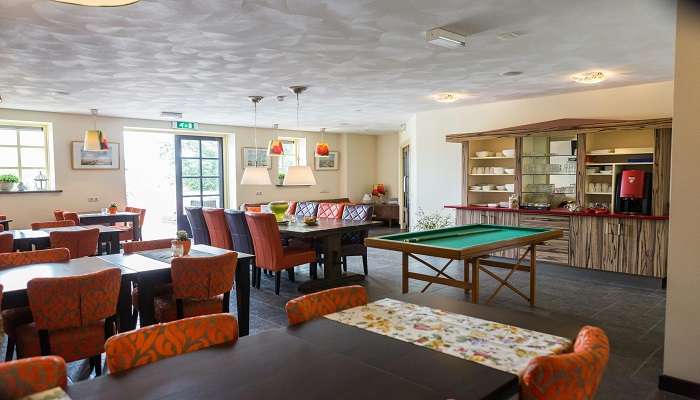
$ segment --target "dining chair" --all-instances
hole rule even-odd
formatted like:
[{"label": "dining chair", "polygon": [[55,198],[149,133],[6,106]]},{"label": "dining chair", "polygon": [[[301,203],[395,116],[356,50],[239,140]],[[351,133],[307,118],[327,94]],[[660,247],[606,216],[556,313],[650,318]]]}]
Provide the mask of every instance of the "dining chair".
[{"label": "dining chair", "polygon": [[343,212],[345,204],[343,203],[332,203],[322,202],[318,204],[317,215],[318,218],[333,219],[341,219]]},{"label": "dining chair", "polygon": [[30,224],[32,230],[39,230],[49,228],[70,227],[76,225],[74,221],[70,220],[62,220],[58,221],[34,222]]},{"label": "dining chair", "polygon": [[166,323],[157,324],[113,336],[105,342],[106,364],[110,374],[119,373],[140,366],[149,364],[163,359],[204,349],[209,347],[226,343],[234,344],[238,339],[238,324],[236,318],[229,314],[221,313],[217,314],[192,317]]},{"label": "dining chair", "polygon": [[295,216],[298,217],[316,217],[317,215],[318,207],[319,203],[315,202],[301,201],[296,203]]},{"label": "dining chair", "polygon": [[208,231],[210,240],[210,245],[216,247],[226,249],[233,249],[231,239],[225,219],[224,214],[224,210],[221,208],[203,208],[202,210]]},{"label": "dining chair", "polygon": [[56,221],[61,221],[65,219],[63,214],[66,211],[57,209],[53,211],[53,214]]},{"label": "dining chair", "polygon": [[[0,253],[0,269],[15,267],[32,264],[62,262],[68,262],[70,259],[70,254],[68,250],[63,247],[58,249],[49,249],[33,251],[6,253]],[[33,320],[30,307],[21,307],[11,308],[2,310],[2,322],[4,330],[8,337],[5,360],[8,361],[12,360],[15,351],[17,327],[24,324],[30,324]]]},{"label": "dining chair", "polygon": [[58,387],[65,389],[67,386],[67,372],[66,363],[61,357],[55,356],[39,356],[2,363],[0,363],[0,398],[5,399],[20,399],[30,395]]},{"label": "dining chair", "polygon": [[536,357],[529,362],[526,368],[521,374],[520,399],[527,400],[549,400],[560,399],[585,400],[594,398],[600,383],[609,358],[610,348],[608,338],[603,330],[597,327],[589,326],[584,326],[578,334],[572,352],[563,354]]},{"label": "dining chair", "polygon": [[356,285],[329,289],[299,297],[291,300],[286,303],[285,308],[288,320],[288,324],[292,326],[333,313],[358,306],[366,305],[368,301],[366,290],[363,286]]},{"label": "dining chair", "polygon": [[[115,224],[115,228],[120,229],[119,236],[119,241],[130,241],[134,240],[133,231],[133,222],[127,222]],[[128,206],[124,208],[126,212],[131,212],[139,214],[139,226],[143,227],[146,213],[146,209]]]},{"label": "dining chair", "polygon": [[189,224],[194,244],[199,244],[210,245],[210,239],[207,226],[204,217],[203,212],[201,207],[185,207],[185,211]]},{"label": "dining chair", "polygon": [[10,232],[0,232],[0,253],[8,253],[13,252],[14,246],[14,237],[12,233]]},{"label": "dining chair", "polygon": [[[309,263],[312,270],[316,268],[317,262],[316,252],[314,249],[294,246],[282,246],[280,231],[274,215],[265,213],[246,213],[246,218],[251,234],[256,257],[256,266],[275,273],[275,293],[279,296],[282,270],[292,269],[297,266]],[[257,284],[258,289],[260,283],[258,279]]]},{"label": "dining chair", "polygon": [[[245,216],[245,212],[236,210],[227,209],[224,212],[227,225],[234,251],[255,255],[252,239]],[[256,265],[253,258],[252,265],[252,271],[251,286],[257,287],[257,280],[260,279],[260,270]]]},{"label": "dining chair", "polygon": [[101,375],[101,354],[106,340],[114,334],[116,326],[116,315],[121,279],[121,272],[117,267],[83,275],[55,278],[34,278],[27,283],[27,295],[34,322],[19,326],[17,330],[17,344],[18,358],[37,356],[56,355],[61,356],[66,362],[70,362],[88,358],[97,375]]},{"label": "dining chair", "polygon": [[96,254],[100,231],[98,228],[94,228],[75,231],[53,231],[49,233],[51,248],[67,248],[70,252],[72,259],[88,256],[93,256]]},{"label": "dining chair", "polygon": [[[362,230],[343,234],[341,238],[341,249],[340,253],[343,270],[347,271],[348,265],[347,258],[351,256],[358,256],[362,257],[363,269],[364,275],[368,275],[368,263],[367,248],[364,243],[368,235],[368,230]],[[351,221],[371,221],[373,213],[373,208],[371,205],[359,204],[346,204],[343,210],[342,220]]]},{"label": "dining chair", "polygon": [[297,204],[297,201],[289,201],[289,205],[288,208],[285,213],[286,216],[295,216]]},{"label": "dining chair", "polygon": [[75,224],[76,225],[80,225],[80,220],[79,216],[77,212],[65,212],[64,210],[63,215],[63,219],[66,220],[72,220]]},{"label": "dining chair", "polygon": [[166,322],[194,316],[229,312],[230,293],[233,287],[238,255],[234,252],[228,252],[224,254],[207,257],[175,257],[171,262],[172,293],[154,297],[155,318],[159,322]]}]

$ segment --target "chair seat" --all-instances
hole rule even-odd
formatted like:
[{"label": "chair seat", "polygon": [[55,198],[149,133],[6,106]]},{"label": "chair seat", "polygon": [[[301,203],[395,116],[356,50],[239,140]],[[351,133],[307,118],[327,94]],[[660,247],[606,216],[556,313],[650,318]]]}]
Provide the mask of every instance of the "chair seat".
[{"label": "chair seat", "polygon": [[308,263],[312,263],[317,261],[316,255],[316,251],[314,249],[300,248],[291,247],[287,246],[288,247],[283,247],[283,258],[280,264],[280,268],[271,270],[276,271],[281,270]]},{"label": "chair seat", "polygon": [[2,322],[5,333],[10,337],[14,338],[16,335],[17,328],[22,325],[33,323],[33,317],[29,307],[19,307],[3,310],[2,313]]},{"label": "chair seat", "polygon": [[[103,352],[105,340],[105,335],[104,320],[81,328],[73,328],[51,331],[49,333],[51,348],[51,354],[63,357],[66,362],[70,362],[87,358]],[[23,358],[41,355],[39,336],[35,323],[22,325],[17,328],[17,346],[18,358]]]},{"label": "chair seat", "polygon": [[[204,315],[223,313],[223,295],[219,295],[214,297],[205,299],[183,299],[183,313],[185,318]],[[167,295],[154,297],[155,317],[157,321],[163,323],[177,320],[177,304],[171,293]]]},{"label": "chair seat", "polygon": [[[160,284],[155,286],[154,291],[154,296],[164,296],[171,295],[173,291],[172,284],[170,283],[166,283],[164,284]],[[132,295],[132,306],[138,310],[139,304],[139,290],[138,285],[132,289],[131,297]]]},{"label": "chair seat", "polygon": [[122,241],[132,241],[134,240],[133,233],[133,228],[129,226],[116,226],[115,224],[114,228],[116,228],[120,230],[119,235],[119,240]]}]

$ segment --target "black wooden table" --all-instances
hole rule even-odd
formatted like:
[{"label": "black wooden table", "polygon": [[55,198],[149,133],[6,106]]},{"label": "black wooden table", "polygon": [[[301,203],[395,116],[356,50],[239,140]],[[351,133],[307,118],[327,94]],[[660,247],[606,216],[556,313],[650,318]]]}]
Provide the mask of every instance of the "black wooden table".
[{"label": "black wooden table", "polygon": [[142,240],[140,220],[140,214],[133,212],[127,212],[118,212],[114,214],[92,213],[83,213],[79,214],[80,225],[87,225],[106,224],[113,225],[118,222],[132,222],[133,236],[134,240]]},{"label": "black wooden table", "polygon": [[8,219],[2,219],[4,220],[0,220],[0,225],[2,225],[4,229],[4,231],[6,231],[10,229],[8,224],[14,220]]},{"label": "black wooden table", "polygon": [[50,247],[50,232],[55,231],[74,231],[97,228],[100,230],[98,241],[99,254],[105,253],[110,254],[119,253],[120,249],[119,244],[119,234],[121,230],[109,226],[99,225],[93,226],[78,226],[51,228],[46,228],[38,230],[11,230],[14,238],[14,249],[21,251],[29,251],[34,248],[39,249],[45,249]]},{"label": "black wooden table", "polygon": [[[97,257],[97,258],[136,272],[136,279],[139,289],[139,316],[141,327],[156,324],[153,300],[155,287],[159,284],[171,282],[171,269],[170,260],[153,258],[137,253],[131,254],[113,254]],[[250,277],[251,261],[255,256],[239,252],[235,277],[235,286],[237,305],[237,317],[239,321],[239,332],[242,337],[249,334],[250,299]],[[198,244],[192,246],[192,257],[200,252],[209,255],[219,255],[230,251],[210,246]]]},{"label": "black wooden table", "polygon": [[346,233],[369,230],[372,226],[381,225],[380,221],[357,221],[326,219],[318,219],[318,224],[310,226],[301,222],[302,218],[290,222],[285,225],[279,224],[280,235],[284,238],[294,238],[317,241],[322,247],[324,255],[324,279],[313,280],[302,283],[299,287],[299,291],[307,293],[360,282],[364,280],[364,275],[349,273],[343,273],[341,267],[341,237]]}]

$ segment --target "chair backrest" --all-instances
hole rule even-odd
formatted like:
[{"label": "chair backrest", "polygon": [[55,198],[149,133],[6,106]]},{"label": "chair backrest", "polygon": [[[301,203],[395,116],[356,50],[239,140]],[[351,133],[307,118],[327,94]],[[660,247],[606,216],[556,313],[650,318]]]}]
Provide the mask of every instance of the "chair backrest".
[{"label": "chair backrest", "polygon": [[124,210],[128,212],[139,213],[139,222],[140,226],[143,226],[145,218],[146,210],[146,209],[134,207],[126,206]]},{"label": "chair backrest", "polygon": [[295,216],[300,217],[306,217],[311,216],[316,217],[318,208],[318,203],[316,202],[301,201],[296,204]]},{"label": "chair backrest", "polygon": [[227,249],[232,249],[231,239],[225,219],[224,214],[224,210],[221,208],[204,208],[202,209],[208,230],[211,246]]},{"label": "chair backrest", "polygon": [[54,278],[34,278],[27,283],[27,294],[31,311],[38,330],[52,330],[81,327],[103,320],[116,314],[121,280],[121,271],[116,267],[97,272],[83,275]]},{"label": "chair backrest", "polygon": [[123,242],[123,248],[124,254],[128,254],[136,252],[143,251],[161,249],[170,248],[172,244],[172,239],[157,239],[155,240]]},{"label": "chair backrest", "polygon": [[297,201],[290,201],[289,204],[288,208],[285,213],[288,216],[295,216],[297,204]]},{"label": "chair backrest", "polygon": [[343,214],[344,207],[344,203],[329,203],[323,202],[318,204],[317,216],[318,218],[335,219],[340,219]]},{"label": "chair backrest", "polygon": [[253,244],[249,228],[248,227],[245,216],[245,212],[234,210],[224,210],[225,218],[231,238],[232,244],[235,251],[251,254],[254,254]]},{"label": "chair backrest", "polygon": [[75,231],[53,231],[49,233],[51,246],[53,248],[67,248],[70,252],[71,258],[78,258],[88,256],[94,256],[96,252],[100,230],[97,227],[92,229],[88,229]]},{"label": "chair backrest", "polygon": [[10,232],[0,232],[0,253],[10,253],[13,251],[14,247],[14,237],[12,233]]},{"label": "chair backrest", "polygon": [[61,387],[65,389],[67,385],[67,375],[66,364],[62,357],[54,356],[41,356],[39,357],[33,357],[0,363],[0,398],[17,399],[57,387]]},{"label": "chair backrest", "polygon": [[234,251],[225,254],[208,257],[176,257],[171,262],[171,273],[174,298],[179,299],[205,299],[229,292],[233,287],[234,280],[237,263],[237,255]]},{"label": "chair backrest", "polygon": [[276,266],[281,262],[283,255],[280,232],[274,215],[263,213],[246,213],[246,220],[250,231],[256,257],[255,262],[257,266],[266,267],[270,268]]},{"label": "chair backrest", "polygon": [[75,222],[71,220],[62,220],[58,221],[35,222],[31,222],[31,230],[38,230],[48,228],[66,227],[75,226]]},{"label": "chair backrest", "polygon": [[603,375],[604,370],[608,361],[610,349],[608,338],[602,329],[590,326],[584,326],[580,331],[575,342],[573,352],[564,354],[538,357],[531,360],[521,376],[521,386],[520,399],[529,400],[571,399],[576,400],[585,400],[594,398]]},{"label": "chair backrest", "polygon": [[63,219],[66,220],[72,220],[75,224],[76,225],[80,225],[80,221],[78,213],[74,212],[63,212]]},{"label": "chair backrest", "polygon": [[168,323],[152,325],[144,328],[115,335],[108,339],[105,344],[106,362],[110,373],[116,373],[171,357],[192,352],[224,343],[235,343],[238,338],[238,324],[234,316],[227,314],[213,314],[182,319]]},{"label": "chair backrest", "polygon": [[343,220],[364,221],[370,221],[372,217],[373,211],[373,206],[364,204],[346,204],[343,210],[342,217]]},{"label": "chair backrest", "polygon": [[0,254],[0,269],[25,265],[43,263],[62,262],[66,262],[70,260],[70,253],[68,249],[64,248],[57,248],[55,249],[49,249],[33,251],[20,252],[4,253]]},{"label": "chair backrest", "polygon": [[4,226],[2,225],[0,225],[0,232],[3,232],[4,230]]},{"label": "chair backrest", "polygon": [[186,207],[185,210],[190,227],[191,233],[193,238],[194,244],[199,244],[210,245],[210,239],[206,222],[204,218],[203,212],[201,207]]},{"label": "chair backrest", "polygon": [[286,303],[285,310],[287,314],[288,322],[290,326],[295,325],[329,314],[351,308],[368,304],[368,298],[365,288],[357,285],[330,289],[299,297],[291,300]]},{"label": "chair backrest", "polygon": [[56,209],[58,210],[54,210],[53,213],[55,220],[58,221],[64,220],[64,210],[60,210]]}]

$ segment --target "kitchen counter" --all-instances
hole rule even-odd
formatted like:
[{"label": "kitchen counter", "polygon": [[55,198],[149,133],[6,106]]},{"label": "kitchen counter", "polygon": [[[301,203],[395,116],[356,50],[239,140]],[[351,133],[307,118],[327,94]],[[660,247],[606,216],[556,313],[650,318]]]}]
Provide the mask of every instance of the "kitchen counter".
[{"label": "kitchen counter", "polygon": [[555,208],[547,210],[516,209],[504,208],[494,208],[471,205],[446,205],[443,207],[454,209],[480,211],[513,212],[523,214],[551,215],[564,216],[593,217],[630,219],[651,220],[668,220],[670,216],[657,216],[619,213],[603,213],[599,214],[583,212],[573,212],[563,208]]}]

